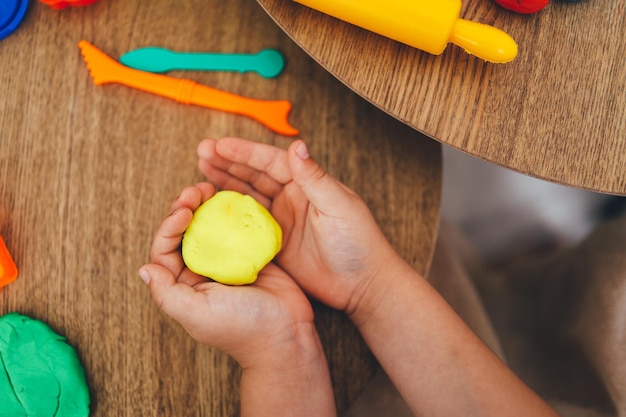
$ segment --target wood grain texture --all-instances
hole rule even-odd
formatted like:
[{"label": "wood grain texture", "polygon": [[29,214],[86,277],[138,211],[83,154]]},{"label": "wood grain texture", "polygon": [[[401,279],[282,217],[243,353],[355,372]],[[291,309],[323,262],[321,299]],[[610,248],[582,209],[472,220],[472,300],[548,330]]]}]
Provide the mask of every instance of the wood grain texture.
[{"label": "wood grain texture", "polygon": [[346,85],[383,110],[428,136],[467,153],[526,174],[559,183],[607,193],[626,195],[626,38],[623,31],[626,26],[625,0],[605,1],[584,1],[574,4],[553,0],[540,14],[518,15],[500,8],[491,0],[465,0],[461,14],[464,18],[493,25],[507,31],[519,44],[519,55],[512,63],[501,65],[488,64],[450,44],[441,56],[433,56],[332,18],[288,0],[257,0],[279,25],[309,54]]},{"label": "wood grain texture", "polygon": [[[253,74],[181,72],[170,74],[254,98],[289,99],[295,105],[289,120],[300,129],[315,159],[365,198],[392,244],[423,274],[428,269],[438,227],[441,178],[441,146],[373,107],[325,72],[282,32],[253,0],[153,0],[103,0],[89,7],[56,11],[33,1],[23,24],[0,44],[0,230],[21,272],[18,280],[0,292],[0,315],[14,310],[46,322],[69,339],[85,365],[93,401],[92,416],[238,416],[240,368],[224,354],[193,341],[177,324],[162,315],[136,271],[147,260],[152,237],[173,199],[186,186],[203,180],[196,167],[195,147],[203,137],[240,136],[287,148],[290,142],[250,119],[178,103],[118,85],[94,86],[76,45],[84,38],[115,58],[133,48],[154,45],[185,51],[254,52],[270,46],[282,50],[288,63],[283,75],[270,81]],[[378,365],[351,324],[339,313],[316,305],[316,319],[328,355],[339,410],[346,409],[372,377]]]}]

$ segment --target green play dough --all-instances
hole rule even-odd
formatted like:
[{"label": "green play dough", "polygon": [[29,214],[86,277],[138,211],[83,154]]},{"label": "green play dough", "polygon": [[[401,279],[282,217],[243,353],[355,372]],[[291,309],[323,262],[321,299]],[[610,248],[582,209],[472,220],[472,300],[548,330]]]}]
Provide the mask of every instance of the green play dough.
[{"label": "green play dough", "polygon": [[65,342],[65,338],[59,335],[43,322],[15,313],[10,313],[0,318],[0,417],[84,417],[89,415],[90,398],[83,368],[74,349]]}]

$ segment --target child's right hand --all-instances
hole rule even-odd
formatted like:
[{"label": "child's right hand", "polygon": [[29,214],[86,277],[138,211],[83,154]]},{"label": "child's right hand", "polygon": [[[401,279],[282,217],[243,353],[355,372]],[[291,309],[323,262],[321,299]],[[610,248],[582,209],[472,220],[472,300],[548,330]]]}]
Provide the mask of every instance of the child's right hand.
[{"label": "child's right hand", "polygon": [[271,146],[241,139],[228,138],[217,141],[206,139],[198,146],[199,168],[218,188],[234,190],[251,195],[269,209],[283,229],[283,247],[277,258],[278,263],[311,295],[333,308],[353,313],[363,295],[374,278],[390,265],[402,261],[385,238],[366,205],[355,193],[326,173],[309,155],[305,144],[301,141],[294,141],[287,151]]}]

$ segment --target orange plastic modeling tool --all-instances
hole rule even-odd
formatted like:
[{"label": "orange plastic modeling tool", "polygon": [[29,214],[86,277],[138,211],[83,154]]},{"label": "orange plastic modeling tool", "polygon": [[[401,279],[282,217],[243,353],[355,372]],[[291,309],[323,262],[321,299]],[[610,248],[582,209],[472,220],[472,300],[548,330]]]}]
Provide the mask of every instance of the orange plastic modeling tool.
[{"label": "orange plastic modeling tool", "polygon": [[18,270],[1,236],[0,237],[0,289],[5,286],[16,280],[18,275]]},{"label": "orange plastic modeling tool", "polygon": [[256,120],[275,132],[287,136],[293,136],[298,135],[299,131],[288,123],[287,118],[291,108],[291,102],[284,100],[273,101],[252,99],[202,85],[190,80],[176,78],[132,69],[120,64],[88,42],[84,40],[78,44],[95,84],[118,83],[175,100],[185,104],[193,104],[213,109],[246,116]]}]

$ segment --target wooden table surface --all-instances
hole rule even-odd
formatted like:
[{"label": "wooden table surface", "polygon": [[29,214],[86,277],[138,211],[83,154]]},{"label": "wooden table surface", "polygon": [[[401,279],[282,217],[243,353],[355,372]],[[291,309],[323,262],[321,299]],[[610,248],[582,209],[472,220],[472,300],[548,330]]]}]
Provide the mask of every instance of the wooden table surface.
[{"label": "wooden table surface", "polygon": [[626,0],[602,1],[581,1],[575,4],[554,0],[540,13],[532,15],[518,15],[501,8],[492,0],[465,0],[461,14],[464,18],[494,25],[508,32],[519,44],[519,55],[513,62],[503,65],[489,64],[467,54],[459,47],[449,44],[442,56],[433,56],[356,27],[303,6],[291,0],[258,0],[279,25],[310,55],[346,85],[380,108],[419,131],[441,142],[480,158],[546,180],[607,193],[626,195]]},{"label": "wooden table surface", "polygon": [[[55,11],[34,0],[20,28],[0,44],[0,231],[21,271],[19,279],[0,291],[0,314],[16,311],[48,323],[75,347],[85,367],[92,395],[92,416],[232,416],[238,414],[240,368],[224,354],[195,342],[174,322],[160,313],[136,271],[147,260],[152,237],[173,199],[186,186],[203,180],[196,167],[195,147],[203,137],[241,136],[286,148],[291,139],[278,136],[250,119],[171,101],[119,85],[94,86],[76,45],[84,38],[115,58],[134,48],[153,45],[186,51],[253,52],[270,47],[280,49],[288,60],[284,74],[270,81],[255,74],[180,72],[170,74],[246,96],[267,99],[290,99],[294,105],[289,121],[300,130],[316,160],[363,196],[393,244],[422,274],[428,269],[438,228],[441,179],[441,146],[380,111],[338,82],[291,41],[253,0],[152,0],[103,0],[87,7]],[[320,333],[328,355],[339,410],[346,410],[371,378],[378,366],[349,321],[341,314],[316,305]]]}]

